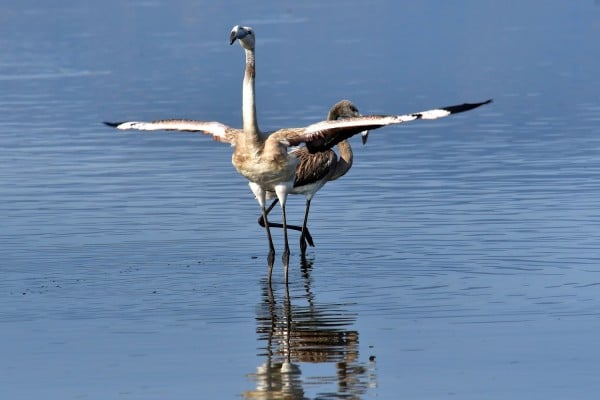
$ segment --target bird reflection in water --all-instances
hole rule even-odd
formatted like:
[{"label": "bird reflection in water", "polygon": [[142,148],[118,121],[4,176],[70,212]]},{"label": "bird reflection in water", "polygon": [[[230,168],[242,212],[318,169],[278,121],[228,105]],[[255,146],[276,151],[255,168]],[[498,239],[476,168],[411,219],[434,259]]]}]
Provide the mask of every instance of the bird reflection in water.
[{"label": "bird reflection in water", "polygon": [[[257,372],[247,375],[255,382],[256,390],[244,392],[243,397],[251,399],[307,399],[306,391],[318,393],[318,397],[353,399],[359,399],[371,388],[376,388],[375,357],[371,355],[366,363],[359,360],[359,333],[352,328],[356,320],[356,314],[347,310],[347,304],[318,303],[311,289],[310,272],[313,262],[304,258],[302,262],[303,281],[301,286],[292,287],[285,285],[279,291],[274,291],[268,282],[264,281],[262,301],[257,308],[257,332],[261,343],[259,357],[265,357],[265,362],[257,367]],[[320,372],[318,376],[303,376],[302,365],[309,369],[308,364],[331,364],[331,373],[324,374]],[[331,386],[337,384],[337,389],[332,390]]]}]

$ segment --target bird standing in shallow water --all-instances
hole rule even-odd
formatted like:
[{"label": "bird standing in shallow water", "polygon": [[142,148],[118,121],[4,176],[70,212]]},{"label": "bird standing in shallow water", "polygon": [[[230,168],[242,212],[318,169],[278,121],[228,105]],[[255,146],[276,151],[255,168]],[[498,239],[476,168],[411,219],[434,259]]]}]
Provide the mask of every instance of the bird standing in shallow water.
[{"label": "bird standing in shallow water", "polygon": [[[308,216],[312,198],[327,182],[335,180],[345,175],[351,168],[353,161],[353,154],[351,146],[348,140],[341,140],[337,145],[339,156],[331,149],[322,152],[310,153],[306,147],[300,147],[291,151],[299,160],[296,170],[296,176],[291,194],[304,194],[306,198],[305,212],[300,237],[300,247],[302,255],[306,254],[307,245],[315,246],[307,226]],[[332,107],[328,113],[327,120],[334,120],[361,116],[357,108],[350,100],[341,100]],[[277,203],[276,198],[266,210],[267,215]],[[269,226],[282,228],[281,224],[269,222]],[[368,131],[362,131],[363,144]],[[265,223],[261,215],[259,223],[263,228]]]},{"label": "bird standing in shallow water", "polygon": [[284,278],[288,282],[289,248],[286,221],[286,203],[287,195],[292,192],[295,179],[295,171],[299,158],[287,149],[291,146],[295,146],[305,143],[309,152],[321,152],[329,149],[338,143],[362,131],[376,129],[383,126],[405,122],[417,119],[434,119],[447,116],[453,113],[466,111],[486,103],[466,104],[401,116],[377,116],[357,117],[334,121],[325,121],[302,128],[284,128],[266,135],[261,132],[257,123],[255,99],[255,35],[252,27],[233,26],[230,36],[230,45],[238,40],[245,52],[246,64],[243,83],[242,110],[244,132],[241,139],[236,145],[232,160],[234,167],[249,180],[249,184],[261,207],[262,215],[269,242],[268,273],[270,278],[273,265],[274,249],[265,207],[266,192],[275,192],[282,210],[282,226],[284,233],[284,251],[282,259],[284,266]]},{"label": "bird standing in shallow water", "polygon": [[310,153],[327,151],[340,142],[358,133],[396,124],[422,119],[435,119],[470,110],[491,102],[491,100],[478,103],[467,103],[402,115],[374,115],[355,117],[332,121],[323,121],[300,128],[285,128],[269,133],[263,133],[259,130],[256,116],[255,95],[255,39],[254,30],[249,27],[235,26],[230,33],[230,45],[238,40],[245,52],[246,62],[243,84],[242,101],[243,130],[235,129],[219,122],[210,122],[187,120],[162,120],[151,122],[134,121],[121,123],[106,123],[118,129],[163,130],[197,131],[210,134],[217,140],[231,143],[234,148],[232,163],[238,172],[248,179],[250,187],[260,205],[269,243],[268,264],[268,279],[271,279],[275,252],[265,208],[267,192],[274,192],[282,208],[282,225],[284,233],[284,252],[282,258],[284,266],[284,280],[288,283],[289,255],[289,248],[285,207],[287,195],[293,191],[298,157],[289,151],[290,147],[304,144]]}]

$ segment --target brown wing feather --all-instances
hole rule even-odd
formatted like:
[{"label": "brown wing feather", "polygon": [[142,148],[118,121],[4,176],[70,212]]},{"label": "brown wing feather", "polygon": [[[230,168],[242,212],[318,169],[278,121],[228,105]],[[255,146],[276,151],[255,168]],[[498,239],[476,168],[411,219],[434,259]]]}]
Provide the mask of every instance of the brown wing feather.
[{"label": "brown wing feather", "polygon": [[274,139],[291,146],[298,145],[305,142],[309,152],[313,153],[326,150],[343,140],[347,139],[354,135],[367,130],[374,130],[385,126],[407,122],[422,119],[436,119],[446,117],[450,115],[467,111],[490,103],[491,99],[486,101],[477,103],[464,103],[459,105],[447,106],[420,112],[401,115],[374,115],[346,118],[341,120],[329,121],[322,121],[308,126],[304,128],[297,128],[283,129],[278,131],[273,134]]},{"label": "brown wing feather", "polygon": [[387,125],[377,124],[370,125],[366,124],[358,127],[337,127],[327,130],[327,133],[322,135],[318,133],[314,135],[311,140],[306,141],[306,147],[310,153],[315,153],[320,152],[326,149],[330,149],[341,141],[346,140],[359,133],[380,128]]},{"label": "brown wing feather", "polygon": [[293,153],[300,160],[296,168],[296,176],[294,184],[294,187],[298,187],[313,183],[320,180],[324,179],[334,171],[337,163],[337,155],[333,150],[311,154],[306,147],[301,147],[301,148],[294,150]]},{"label": "brown wing feather", "polygon": [[203,121],[184,119],[164,119],[147,122],[143,121],[111,122],[103,122],[107,125],[122,130],[131,130],[154,131],[159,130],[185,132],[199,132],[205,134],[213,135],[214,140],[229,143],[235,146],[235,139],[242,131],[239,129],[232,128],[226,125],[216,121]]},{"label": "brown wing feather", "polygon": [[[328,120],[313,124],[303,128],[287,128],[274,132],[269,138],[269,140],[276,140],[292,146],[305,143],[310,153],[321,152],[331,148],[341,141],[366,130],[373,130],[394,123],[399,123],[399,116],[378,116],[372,115],[368,116],[354,117],[332,121]],[[417,119],[411,116],[410,119]]]}]

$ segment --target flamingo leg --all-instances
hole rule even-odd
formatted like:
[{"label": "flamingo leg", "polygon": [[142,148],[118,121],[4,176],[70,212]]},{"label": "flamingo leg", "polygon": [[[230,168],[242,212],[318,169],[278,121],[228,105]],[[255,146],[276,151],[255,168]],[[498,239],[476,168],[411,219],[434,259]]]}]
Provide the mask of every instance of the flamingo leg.
[{"label": "flamingo leg", "polygon": [[[287,229],[296,230],[294,231],[303,232],[304,239],[310,247],[315,247],[313,239],[308,227],[304,223],[304,226],[291,225],[287,224]],[[274,199],[270,206],[266,208],[266,214],[268,215],[278,202],[278,199]],[[283,225],[279,223],[268,221],[269,227],[283,228]],[[257,221],[260,226],[264,228],[265,224],[262,214]],[[306,249],[306,244],[304,246]]]},{"label": "flamingo leg", "polygon": [[281,203],[282,205],[282,217],[284,237],[284,251],[282,256],[282,260],[284,268],[284,280],[287,286],[288,282],[288,276],[290,251],[289,246],[287,229],[286,222],[286,216],[285,203]]},{"label": "flamingo leg", "polygon": [[[268,271],[267,272],[267,279],[270,284],[274,262],[275,252],[274,246],[271,235],[269,225],[268,223],[264,225],[266,230],[269,244],[269,252],[267,258]],[[261,208],[262,212],[262,216],[264,220],[268,222],[267,217],[267,213],[265,208],[263,205]]]},{"label": "flamingo leg", "polygon": [[[306,201],[305,213],[300,238],[300,245],[301,253],[304,254],[306,253],[307,245],[306,240],[307,242],[306,235],[308,231],[307,223],[311,201],[312,200],[308,199]],[[314,244],[310,245],[314,247]]]},{"label": "flamingo leg", "polygon": [[[284,267],[284,280],[287,286],[288,281],[288,277],[289,261],[290,253],[287,228],[286,207],[287,194],[291,192],[292,182],[287,182],[275,186],[274,188],[282,210],[282,220],[284,236],[284,251],[282,256],[282,260]],[[268,222],[266,219],[266,210],[264,215],[266,224],[264,225],[268,226]]]}]

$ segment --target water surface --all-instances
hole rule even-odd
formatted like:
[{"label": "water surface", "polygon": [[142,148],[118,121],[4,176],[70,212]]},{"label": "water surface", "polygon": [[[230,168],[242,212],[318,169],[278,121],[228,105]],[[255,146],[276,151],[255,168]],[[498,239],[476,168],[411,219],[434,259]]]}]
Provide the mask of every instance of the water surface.
[{"label": "water surface", "polygon": [[[596,2],[436,2],[363,4],[359,2],[220,4],[183,0],[87,3],[62,0],[46,6],[31,1],[0,5],[0,111],[0,212],[3,228],[0,234],[0,386],[6,398],[164,399],[219,398],[333,398],[592,399],[598,391],[600,251],[599,221],[600,71],[600,8]],[[402,113],[493,97],[493,105],[439,121],[422,121],[372,132],[367,147],[354,140],[355,162],[350,174],[322,190],[313,201],[310,227],[317,246],[301,259],[296,234],[292,233],[291,285],[284,287],[279,255],[271,288],[265,283],[267,239],[257,223],[258,205],[230,163],[231,148],[195,134],[115,132],[100,121],[180,117],[215,120],[240,127],[243,52],[228,43],[229,29],[236,24],[252,25],[257,31],[257,97],[260,125],[264,130],[319,121],[341,97],[354,101],[363,113]],[[301,222],[304,199],[296,196],[288,201],[290,220]],[[275,232],[277,250],[281,249],[281,232]]]}]

